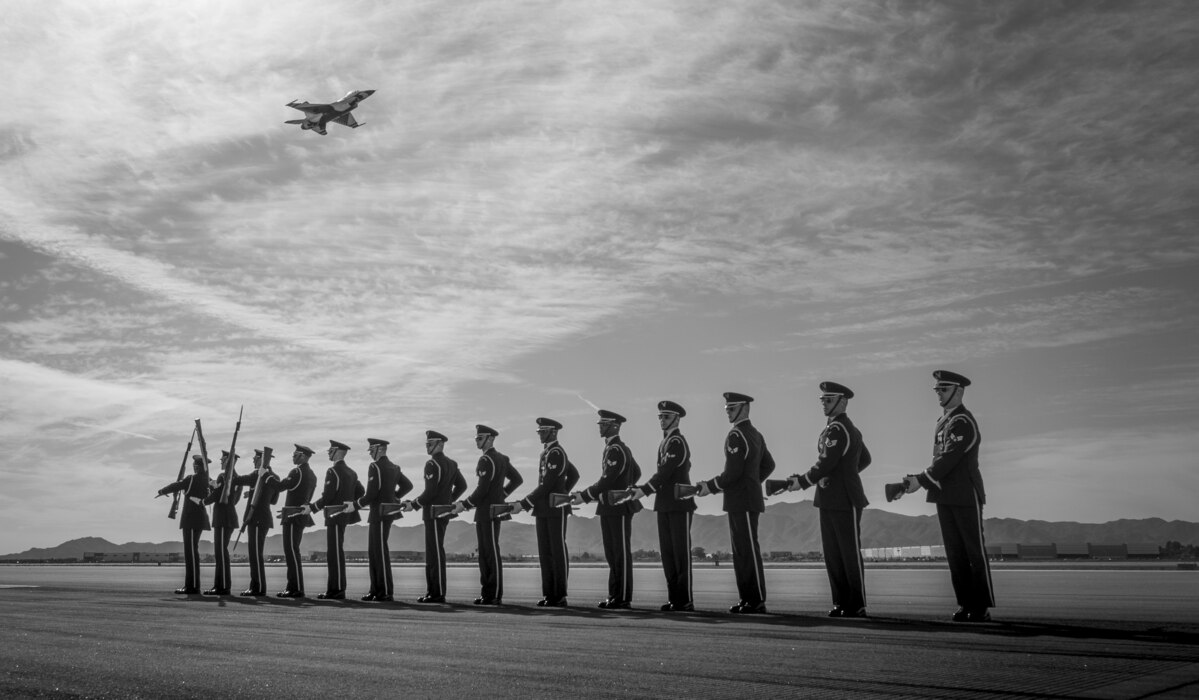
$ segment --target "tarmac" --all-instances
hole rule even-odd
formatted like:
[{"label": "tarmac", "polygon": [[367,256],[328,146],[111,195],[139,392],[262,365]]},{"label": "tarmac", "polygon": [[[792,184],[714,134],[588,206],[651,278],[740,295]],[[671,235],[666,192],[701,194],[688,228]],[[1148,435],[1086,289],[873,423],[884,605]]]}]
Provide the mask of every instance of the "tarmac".
[{"label": "tarmac", "polygon": [[[463,600],[447,605],[172,595],[183,575],[180,567],[0,567],[0,669],[0,697],[60,698],[462,697],[929,698],[1199,698],[1199,574],[1174,572],[996,572],[996,588],[1010,599],[989,624],[949,623],[942,570],[872,571],[871,619],[837,620],[825,618],[827,584],[819,570],[768,572],[773,594],[769,615],[737,616],[722,612],[728,601],[729,568],[696,570],[696,613],[659,613],[660,571],[638,567],[639,595],[633,611],[606,611],[593,607],[606,587],[606,569],[576,566],[571,570],[572,607],[562,611],[537,608],[538,574],[534,567],[505,567],[506,605],[498,609],[471,606],[478,573],[469,567],[451,568],[450,586]],[[415,601],[423,570],[396,567],[397,594]],[[351,569],[350,595],[365,592],[365,568]],[[307,567],[310,595],[320,589],[321,568]],[[282,581],[282,569],[270,568],[267,580]],[[234,568],[234,579],[244,584],[245,571]]]}]

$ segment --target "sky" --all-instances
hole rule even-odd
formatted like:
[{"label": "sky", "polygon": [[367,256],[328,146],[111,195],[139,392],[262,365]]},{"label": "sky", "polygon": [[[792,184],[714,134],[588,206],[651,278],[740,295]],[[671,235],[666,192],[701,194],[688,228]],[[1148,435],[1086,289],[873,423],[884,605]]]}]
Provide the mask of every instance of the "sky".
[{"label": "sky", "polygon": [[[875,459],[862,477],[873,507],[915,516],[934,513],[921,497],[885,504],[881,486],[929,465],[937,407],[930,372],[950,368],[974,380],[964,399],[979,421],[988,517],[1103,522],[1124,518],[1197,519],[1199,432],[1199,91],[1199,14],[1192,3],[970,2],[409,2],[308,0],[186,3],[16,0],[0,27],[0,429],[0,554],[96,535],[115,542],[172,540],[179,534],[156,490],[174,480],[196,418],[212,450],[227,449],[240,406],[245,407],[238,452],[271,445],[285,470],[293,442],[313,446],[318,474],[330,439],[350,444],[349,465],[365,474],[367,437],[390,439],[392,456],[411,477],[420,472],[427,428],[447,434],[447,454],[473,473],[475,423],[498,428],[497,446],[535,484],[538,415],[562,421],[561,440],[588,485],[601,471],[595,407],[626,415],[623,435],[647,475],[655,465],[658,400],[684,404],[695,479],[721,471],[726,390],[754,395],[752,414],[784,476],[812,466],[822,425],[818,382],[834,379],[857,392],[848,407]],[[360,88],[377,91],[357,108],[358,130],[331,124],[325,137],[282,122],[300,117],[288,101],[330,102]],[[719,498],[707,498],[699,512],[719,514]],[[772,501],[812,500],[801,492]]]}]

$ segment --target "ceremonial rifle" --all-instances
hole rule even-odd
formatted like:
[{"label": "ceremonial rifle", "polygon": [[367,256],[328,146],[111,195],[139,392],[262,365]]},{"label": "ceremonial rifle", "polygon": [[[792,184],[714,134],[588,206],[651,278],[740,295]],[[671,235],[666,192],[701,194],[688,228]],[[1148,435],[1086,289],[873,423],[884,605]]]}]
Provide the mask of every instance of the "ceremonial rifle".
[{"label": "ceremonial rifle", "polygon": [[765,490],[767,496],[774,496],[786,492],[790,485],[791,478],[786,479],[765,479]]},{"label": "ceremonial rifle", "polygon": [[[187,461],[189,456],[196,433],[196,428],[194,427],[192,435],[189,439],[177,477],[176,482],[181,481],[185,474]],[[173,495],[172,503],[168,513],[168,518],[175,519],[177,515],[180,497],[180,492],[176,491]]]},{"label": "ceremonial rifle", "polygon": [[220,503],[227,505],[231,497],[232,487],[233,470],[235,459],[235,451],[238,434],[240,430],[244,408],[244,404],[239,410],[239,417],[236,424],[231,444],[228,453],[229,455],[228,462],[224,467],[224,480],[222,493],[220,497]]},{"label": "ceremonial rifle", "polygon": [[261,498],[262,487],[263,479],[273,454],[272,448],[264,446],[261,460],[261,464],[258,470],[252,497],[248,501],[243,515],[242,524],[234,543],[233,551],[235,552],[241,536],[245,531],[249,520]]},{"label": "ceremonial rifle", "polygon": [[208,471],[209,460],[206,445],[206,441],[203,435],[200,419],[195,419],[195,424],[194,433],[198,441],[201,456],[203,464],[202,465],[206,484],[209,476]]}]

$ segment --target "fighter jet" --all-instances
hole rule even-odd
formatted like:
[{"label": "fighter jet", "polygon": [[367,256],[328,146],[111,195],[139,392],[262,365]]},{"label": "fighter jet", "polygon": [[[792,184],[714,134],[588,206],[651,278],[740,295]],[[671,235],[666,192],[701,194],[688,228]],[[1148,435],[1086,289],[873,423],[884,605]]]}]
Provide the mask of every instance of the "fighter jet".
[{"label": "fighter jet", "polygon": [[299,124],[302,130],[313,130],[322,135],[327,135],[326,126],[330,121],[352,128],[356,128],[361,125],[356,121],[351,112],[362,101],[373,94],[375,90],[361,90],[349,92],[338,101],[328,104],[314,104],[306,102],[293,101],[285,105],[301,111],[306,115],[303,119],[285,121],[286,124]]}]

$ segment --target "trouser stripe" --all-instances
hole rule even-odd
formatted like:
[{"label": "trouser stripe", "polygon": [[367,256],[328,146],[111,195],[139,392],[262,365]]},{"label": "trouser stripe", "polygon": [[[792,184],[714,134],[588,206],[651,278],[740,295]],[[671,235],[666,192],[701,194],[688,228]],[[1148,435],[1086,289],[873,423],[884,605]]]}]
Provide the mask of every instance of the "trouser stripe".
[{"label": "trouser stripe", "polygon": [[692,547],[691,530],[693,513],[688,511],[686,515],[687,523],[687,535],[686,533],[687,549],[685,555],[685,559],[686,565],[685,570],[687,597],[687,602],[691,602],[694,600],[692,578]]},{"label": "trouser stripe", "polygon": [[761,576],[760,568],[762,565],[759,545],[757,541],[756,534],[752,526],[752,520],[751,515],[748,511],[745,515],[747,520],[746,526],[753,557],[752,569],[758,591],[758,602],[765,602],[765,590]]},{"label": "trouser stripe", "polygon": [[854,553],[857,563],[855,574],[861,597],[861,603],[864,608],[867,604],[866,590],[864,572],[864,563],[862,555],[860,533],[860,521],[862,514],[862,509],[854,507],[853,512],[853,540],[855,549]]},{"label": "trouser stripe", "polygon": [[981,554],[981,561],[985,571],[985,579],[987,590],[987,600],[990,606],[995,606],[992,580],[988,557],[986,553],[985,540],[983,528],[983,506],[979,499],[977,491],[974,494],[977,517],[978,550]]},{"label": "trouser stripe", "polygon": [[433,550],[437,590],[430,592],[436,595],[444,595],[446,588],[442,560],[442,551],[443,543],[441,535],[441,530],[435,522],[429,522],[430,526],[433,527],[434,546]]}]

